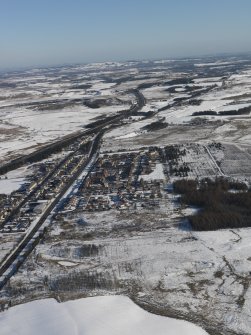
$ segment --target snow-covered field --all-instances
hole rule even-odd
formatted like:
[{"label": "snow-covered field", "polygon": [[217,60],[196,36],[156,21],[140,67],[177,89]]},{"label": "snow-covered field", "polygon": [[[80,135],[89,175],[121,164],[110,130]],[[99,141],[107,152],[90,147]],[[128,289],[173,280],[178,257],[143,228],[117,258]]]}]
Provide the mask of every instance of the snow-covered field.
[{"label": "snow-covered field", "polygon": [[[251,69],[246,60],[231,58],[227,60],[218,60],[212,59],[207,62],[194,60],[195,68],[199,75],[195,74],[192,80],[182,83],[183,79],[190,75],[183,71],[173,72],[172,67],[182,66],[189,60],[181,60],[177,62],[173,60],[152,62],[152,67],[148,67],[151,62],[127,62],[123,63],[111,62],[47,69],[36,69],[27,71],[23,73],[13,73],[5,74],[0,77],[0,151],[2,163],[18,154],[34,151],[37,146],[81,129],[97,117],[108,115],[128,108],[132,98],[128,90],[143,85],[141,91],[147,99],[147,103],[142,112],[155,111],[174,103],[176,99],[193,99],[193,94],[203,90],[213,88],[208,92],[203,93],[198,97],[202,102],[198,105],[190,105],[185,102],[180,105],[159,112],[158,116],[164,118],[168,123],[181,124],[192,121],[192,113],[210,110],[217,112],[251,105],[250,97],[251,81]],[[145,121],[134,122],[130,129],[121,128],[121,139],[141,134],[140,128],[154,120],[150,119]],[[113,99],[110,105],[92,109],[87,107],[81,102],[85,99],[96,99],[98,98]],[[210,67],[229,66],[241,67],[238,71],[233,69],[217,71]],[[213,120],[217,119],[228,120],[236,117],[223,116],[219,117],[212,116],[207,118]],[[182,81],[172,84],[172,80],[178,77]],[[147,66],[148,71],[141,71],[142,64]],[[207,75],[208,71],[216,71],[214,75]],[[250,137],[245,137],[246,142],[250,141]]]},{"label": "snow-covered field", "polygon": [[0,182],[0,194],[9,194],[14,191],[19,189],[22,184],[24,183],[24,179],[22,178],[13,178],[11,179],[1,179]]},{"label": "snow-covered field", "polygon": [[[187,155],[177,158],[176,164],[179,169],[186,163],[190,168],[187,178],[196,178],[220,176],[224,175],[237,177],[246,182],[250,182],[251,150],[251,115],[225,116],[192,116],[194,112],[212,111],[219,112],[251,106],[251,60],[221,59],[115,63],[111,62],[25,72],[24,78],[18,74],[0,77],[0,154],[3,162],[15,155],[34,150],[38,145],[83,128],[88,123],[98,118],[127,108],[136,98],[127,90],[139,88],[146,99],[146,104],[139,113],[127,118],[126,123],[114,128],[103,136],[101,152],[133,151],[141,147],[157,146],[184,145],[187,151]],[[205,326],[210,335],[249,335],[251,331],[251,298],[250,277],[251,233],[250,228],[198,233],[190,230],[184,217],[197,209],[180,207],[175,195],[164,192],[157,208],[138,208],[122,211],[73,213],[54,222],[49,228],[43,243],[39,244],[11,281],[2,296],[4,303],[11,297],[13,305],[38,298],[59,296],[65,300],[87,296],[111,294],[126,294],[143,306],[156,313],[180,317]],[[52,300],[37,301],[12,308],[0,315],[1,329],[4,335],[19,334],[47,333],[78,334],[162,334],[175,335],[206,334],[202,330],[186,323],[149,314],[135,305],[127,298],[117,296],[70,301],[60,304]],[[167,176],[163,172],[164,165],[157,163],[153,172],[142,177],[146,180],[160,179],[169,184],[180,175]],[[8,180],[0,179],[0,188],[10,191],[11,187],[15,188],[26,178],[26,174],[8,174]],[[1,236],[1,256],[5,255],[17,236]],[[85,99],[106,99],[109,103],[99,108],[90,108],[85,105]],[[165,127],[145,127],[151,124],[165,122]],[[211,143],[216,141],[222,144],[221,148]]]},{"label": "snow-covered field", "polygon": [[[13,292],[22,288],[23,295],[10,296],[13,302],[22,302],[25,296],[32,299],[57,295],[67,300],[84,296],[103,295],[108,293],[131,294],[138,303],[142,303],[151,310],[156,306],[161,313],[178,317],[186,317],[193,322],[204,325],[206,329],[213,329],[210,334],[227,334],[231,329],[235,334],[250,335],[251,323],[250,313],[251,291],[249,284],[251,228],[226,230],[214,232],[194,232],[176,225],[182,216],[189,214],[187,209],[181,210],[174,201],[172,194],[154,211],[146,211],[117,213],[112,211],[107,212],[79,214],[67,220],[52,225],[49,240],[37,246],[36,251],[10,282]],[[76,223],[81,216],[85,223],[82,227]],[[214,332],[217,328],[219,333]]]},{"label": "snow-covered field", "polygon": [[[103,75],[99,71],[95,74],[86,74],[86,68],[76,67],[70,69],[66,68],[58,69],[45,69],[37,70],[37,73],[33,71],[28,71],[19,74],[15,73],[5,74],[0,77],[0,161],[4,162],[21,153],[27,153],[35,150],[37,146],[59,138],[65,135],[81,130],[89,123],[93,121],[98,117],[103,116],[110,115],[129,108],[133,96],[128,93],[115,91],[116,83],[108,82],[98,78]],[[85,105],[85,99],[103,99],[107,101],[107,104],[102,105],[98,108],[90,108]]]},{"label": "snow-covered field", "polygon": [[9,194],[14,191],[19,189],[21,186],[21,185],[25,183],[26,179],[29,175],[31,172],[25,167],[21,168],[11,171],[4,176],[1,177],[0,182],[0,194]]},{"label": "snow-covered field", "polygon": [[76,335],[80,334],[85,335],[151,335],[206,335],[207,333],[199,327],[187,322],[154,315],[143,310],[132,302],[129,298],[121,296],[109,296],[105,297],[101,297],[87,298],[58,304],[54,299],[41,300],[32,302],[11,308],[7,311],[0,314],[0,321],[1,335],[45,335]]},{"label": "snow-covered field", "polygon": [[155,168],[153,172],[147,175],[142,175],[143,180],[149,181],[150,180],[165,180],[165,176],[163,170],[163,165],[159,163],[157,163]]},{"label": "snow-covered field", "polygon": [[35,149],[37,145],[43,144],[79,130],[83,130],[85,126],[99,116],[103,116],[115,113],[121,110],[128,108],[128,105],[124,105],[120,106],[111,106],[103,107],[94,110],[84,106],[77,106],[60,110],[48,111],[43,111],[29,110],[22,108],[0,110],[0,117],[10,124],[16,127],[20,130],[20,134],[16,134],[13,132],[12,136],[5,136],[0,143],[0,150],[1,160],[7,159],[19,150],[24,153],[26,153]]}]

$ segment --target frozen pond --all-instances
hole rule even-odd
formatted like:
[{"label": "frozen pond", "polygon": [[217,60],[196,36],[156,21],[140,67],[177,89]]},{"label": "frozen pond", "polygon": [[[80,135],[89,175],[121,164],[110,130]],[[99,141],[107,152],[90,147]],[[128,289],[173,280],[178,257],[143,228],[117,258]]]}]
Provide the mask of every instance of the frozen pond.
[{"label": "frozen pond", "polygon": [[4,312],[0,313],[0,323],[1,335],[41,335],[54,335],[58,334],[63,335],[156,335],[206,335],[207,333],[200,328],[188,322],[159,316],[151,314],[145,311],[132,302],[129,298],[121,296],[107,296],[81,299],[58,304],[54,299],[40,300],[13,307]]}]

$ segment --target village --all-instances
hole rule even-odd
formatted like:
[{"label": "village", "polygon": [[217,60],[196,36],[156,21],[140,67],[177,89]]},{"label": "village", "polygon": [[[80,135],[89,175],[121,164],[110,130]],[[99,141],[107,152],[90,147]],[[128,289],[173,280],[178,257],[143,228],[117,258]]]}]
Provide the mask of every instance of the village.
[{"label": "village", "polygon": [[83,181],[76,192],[66,199],[54,218],[61,219],[67,213],[93,212],[106,211],[113,209],[121,211],[130,210],[151,209],[158,208],[161,199],[164,199],[166,193],[172,191],[172,184],[175,180],[185,178],[201,178],[220,175],[218,168],[208,153],[206,147],[195,144],[189,144],[185,145],[172,145],[164,147],[145,147],[138,150],[116,152],[112,153],[101,153],[87,176]]},{"label": "village", "polygon": [[48,206],[64,188],[70,181],[75,172],[84,164],[87,158],[87,150],[90,144],[91,137],[85,137],[67,147],[58,155],[52,155],[50,159],[45,159],[40,162],[31,164],[32,174],[29,178],[18,190],[14,191],[9,195],[1,194],[0,205],[0,231],[3,233],[24,233],[34,220],[35,220],[45,211]]},{"label": "village", "polygon": [[[139,207],[153,207],[158,206],[158,201],[162,196],[162,191],[165,179],[162,166],[158,169],[158,165],[161,165],[160,149],[156,148],[150,148],[137,152],[119,153],[110,155],[106,154],[101,155],[95,164],[90,173],[75,195],[67,199],[59,215],[68,211],[104,211],[112,209],[126,210],[127,209],[136,209]],[[155,174],[156,169],[159,170],[159,174]]]},{"label": "village", "polygon": [[[165,198],[166,192],[172,190],[172,181],[182,178],[200,178],[220,175],[220,170],[211,157],[207,147],[195,144],[173,145],[163,147],[144,147],[138,150],[115,152],[103,152],[99,154],[78,186],[76,191],[70,193],[60,201],[52,218],[59,219],[67,213],[106,211],[113,209],[122,210],[134,210],[146,208],[150,209],[157,208],[161,199]],[[86,137],[64,149],[60,154],[31,165],[33,174],[20,188],[9,195],[1,195],[0,203],[1,207],[0,220],[2,233],[24,233],[35,219],[43,214],[54,199],[65,190],[80,167],[85,165],[88,157],[88,153],[93,137]]]}]

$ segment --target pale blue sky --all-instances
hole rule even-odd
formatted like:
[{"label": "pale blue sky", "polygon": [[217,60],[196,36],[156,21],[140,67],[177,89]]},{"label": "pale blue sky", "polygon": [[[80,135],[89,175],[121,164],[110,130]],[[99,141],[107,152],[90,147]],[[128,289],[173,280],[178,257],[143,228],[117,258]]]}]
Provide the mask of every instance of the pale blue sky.
[{"label": "pale blue sky", "polygon": [[228,52],[232,53],[251,51],[251,0],[88,0],[0,0],[0,68],[69,63],[77,63],[97,61],[181,57]]}]

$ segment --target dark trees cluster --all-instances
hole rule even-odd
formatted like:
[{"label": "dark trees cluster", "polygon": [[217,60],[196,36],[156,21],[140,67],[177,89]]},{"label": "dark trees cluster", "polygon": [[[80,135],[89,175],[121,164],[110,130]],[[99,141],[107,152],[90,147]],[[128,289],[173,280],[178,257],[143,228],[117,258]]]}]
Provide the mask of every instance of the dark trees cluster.
[{"label": "dark trees cluster", "polygon": [[176,175],[174,176],[186,177],[188,176],[188,172],[192,171],[191,170],[188,165],[187,163],[183,163],[182,166],[176,167],[170,164],[171,169],[171,173],[174,174]]},{"label": "dark trees cluster", "polygon": [[141,128],[144,130],[151,131],[155,131],[166,128],[167,126],[168,128],[168,123],[159,121],[155,121],[157,122],[152,122],[152,123],[147,125]]},{"label": "dark trees cluster", "polygon": [[112,121],[114,119],[114,115],[110,116],[109,116],[96,121],[94,121],[86,125],[86,128],[91,129],[101,126],[105,123]]},{"label": "dark trees cluster", "polygon": [[[13,160],[9,162],[4,165],[0,166],[0,175],[5,174],[22,166],[26,163],[33,163],[38,162],[46,158],[55,153],[59,152],[64,148],[70,145],[75,142],[78,138],[81,138],[82,134],[78,134],[76,135],[71,137],[67,137],[64,139],[51,144],[44,147],[32,153],[25,156],[22,156]],[[87,148],[87,144],[83,144],[80,148],[83,152],[86,152]]]},{"label": "dark trees cluster", "polygon": [[195,112],[191,115],[194,116],[213,116],[211,115],[218,116],[226,116],[241,115],[245,115],[250,114],[251,110],[251,106],[247,106],[249,107],[244,107],[237,110],[231,110],[221,111],[217,112],[209,110],[207,111],[201,111]]},{"label": "dark trees cluster", "polygon": [[186,77],[184,78],[177,78],[166,82],[164,85],[181,85],[193,83],[193,79],[192,78],[188,78]]},{"label": "dark trees cluster", "polygon": [[182,194],[182,195],[187,194],[191,192],[195,192],[197,189],[198,184],[196,180],[188,180],[182,179],[174,182],[173,188],[175,193]]},{"label": "dark trees cluster", "polygon": [[105,99],[90,100],[86,99],[84,102],[84,105],[88,107],[93,109],[97,109],[104,106],[107,106],[107,100]]},{"label": "dark trees cluster", "polygon": [[203,100],[199,99],[192,99],[188,101],[188,104],[193,106],[197,106],[201,105],[201,104]]},{"label": "dark trees cluster", "polygon": [[174,183],[174,192],[181,194],[181,202],[188,205],[198,207],[201,209],[196,214],[188,218],[193,229],[199,231],[214,230],[226,228],[232,228],[251,227],[251,192],[245,183],[229,180],[225,178],[218,178],[214,181],[207,178],[200,182],[193,180],[179,180]]},{"label": "dark trees cluster", "polygon": [[187,155],[186,154],[186,149],[181,149],[177,146],[170,145],[170,146],[165,147],[165,153],[167,160],[178,160],[179,157]]},{"label": "dark trees cluster", "polygon": [[191,171],[187,163],[185,163],[185,162],[181,165],[179,161],[179,158],[186,155],[186,148],[182,149],[177,146],[168,146],[164,148],[165,152],[166,159],[169,163],[170,171],[171,174],[177,176],[184,177],[188,176],[188,172]]},{"label": "dark trees cluster", "polygon": [[195,112],[191,115],[194,116],[206,116],[217,115],[217,112],[213,111],[212,111],[208,110],[210,111],[201,111]]},{"label": "dark trees cluster", "polygon": [[72,89],[86,90],[91,88],[93,86],[90,84],[77,84],[73,86]]},{"label": "dark trees cluster", "polygon": [[221,115],[245,115],[250,113],[251,112],[251,108],[249,105],[248,107],[244,107],[237,110],[222,111],[217,114]]},{"label": "dark trees cluster", "polygon": [[208,145],[210,147],[208,148],[222,149],[223,149],[222,143],[218,142],[213,142]]}]

